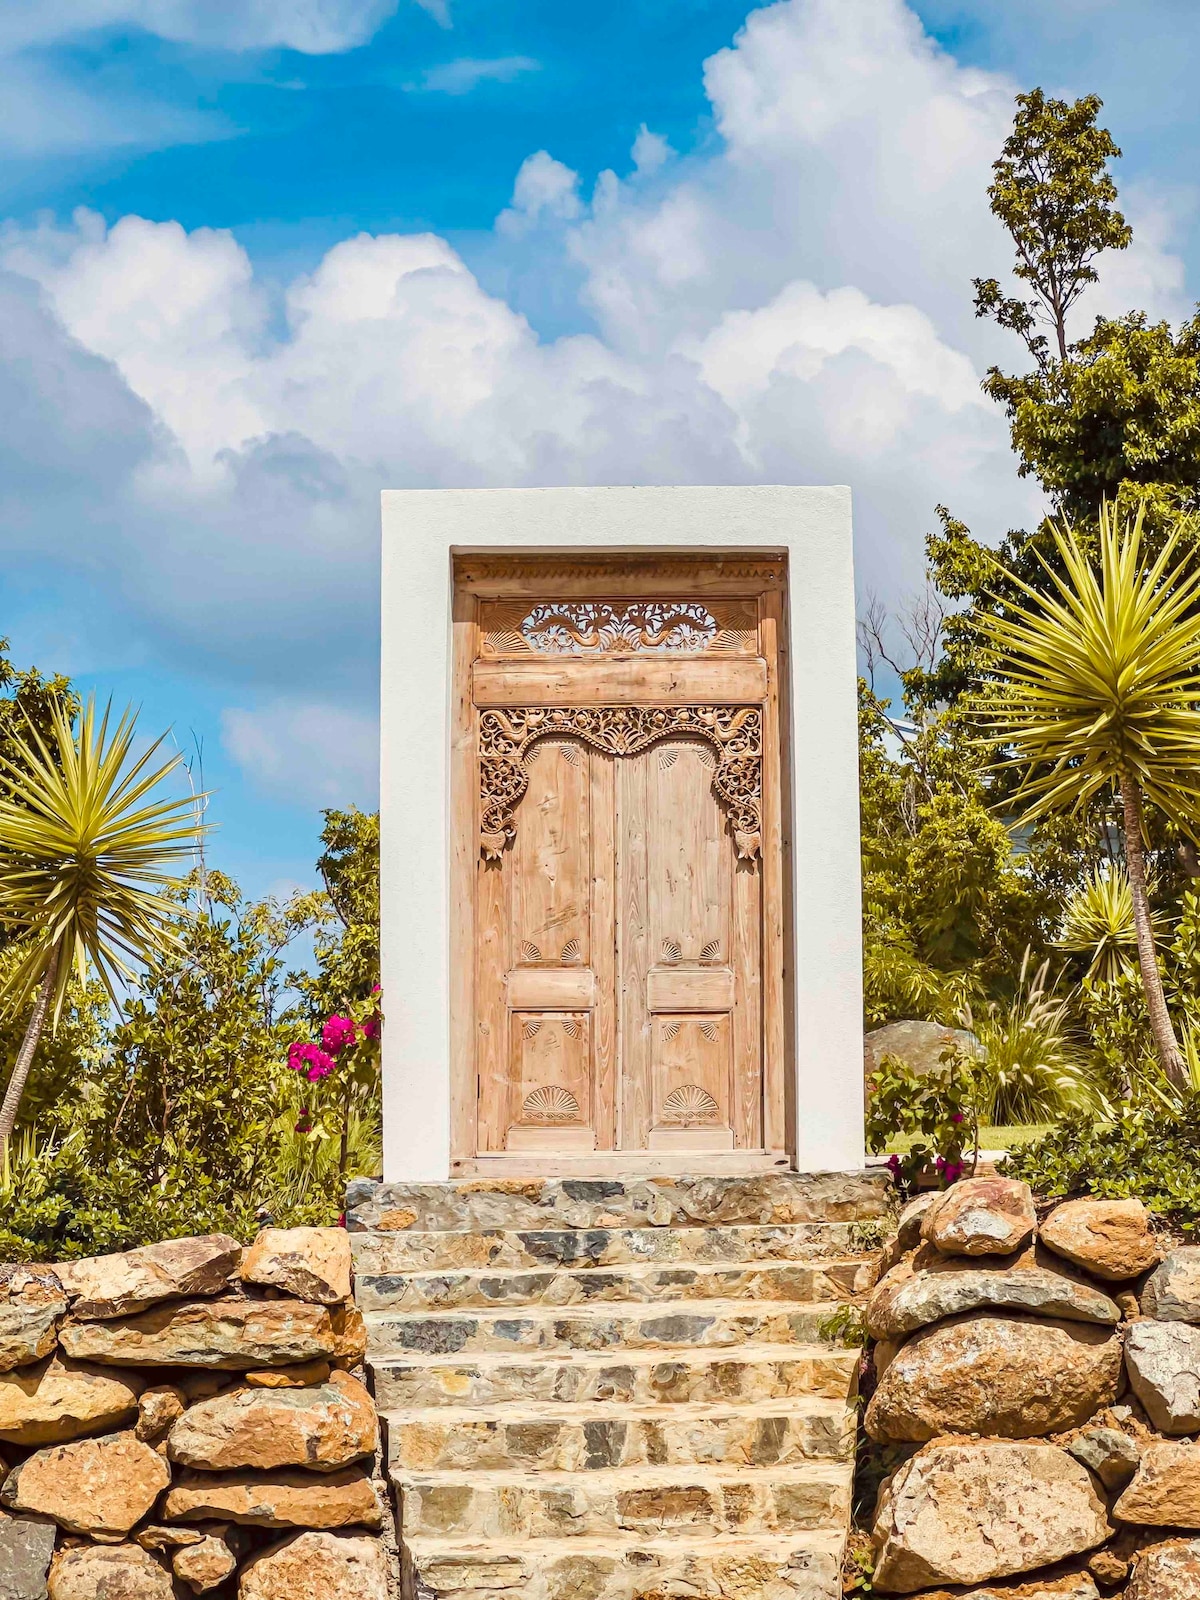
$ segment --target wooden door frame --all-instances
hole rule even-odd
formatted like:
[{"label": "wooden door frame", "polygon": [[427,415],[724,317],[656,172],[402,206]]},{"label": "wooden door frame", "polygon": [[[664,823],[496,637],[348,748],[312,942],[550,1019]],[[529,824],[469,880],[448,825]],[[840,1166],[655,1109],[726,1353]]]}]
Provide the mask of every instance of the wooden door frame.
[{"label": "wooden door frame", "polygon": [[[450,1031],[450,1163],[452,1176],[655,1174],[697,1170],[734,1174],[792,1167],[795,1149],[795,1096],[787,1066],[790,1039],[794,1037],[790,986],[784,982],[786,953],[791,941],[786,818],[791,759],[785,677],[788,561],[777,549],[741,549],[729,554],[681,548],[617,556],[609,549],[495,550],[453,557],[451,574],[449,1027]],[[472,680],[480,653],[480,599],[499,595],[528,596],[550,585],[561,597],[680,595],[683,581],[687,598],[757,596],[760,646],[767,662],[763,712],[762,799],[761,803],[763,1090],[764,1151],[600,1152],[581,1156],[478,1152],[478,1086],[475,1041],[475,954],[479,803],[477,767],[477,713]],[[676,697],[700,697],[707,667],[703,657],[686,657],[673,666]],[[519,690],[499,688],[495,693],[519,696]]]}]

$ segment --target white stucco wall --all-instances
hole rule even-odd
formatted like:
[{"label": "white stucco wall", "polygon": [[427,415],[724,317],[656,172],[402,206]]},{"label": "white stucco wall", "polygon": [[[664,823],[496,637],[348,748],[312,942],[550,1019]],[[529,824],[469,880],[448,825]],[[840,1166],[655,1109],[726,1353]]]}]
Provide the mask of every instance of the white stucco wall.
[{"label": "white stucco wall", "polygon": [[854,608],[850,492],[844,487],[751,486],[388,491],[382,495],[382,978],[386,1018],[384,1041],[384,1166],[388,1180],[444,1180],[450,1171],[449,924],[449,728],[451,687],[450,618],[452,555],[485,549],[718,550],[788,554],[793,784],[791,826],[795,961],[787,975],[795,1005],[796,1159],[799,1170],[851,1169],[863,1164],[860,884]]}]

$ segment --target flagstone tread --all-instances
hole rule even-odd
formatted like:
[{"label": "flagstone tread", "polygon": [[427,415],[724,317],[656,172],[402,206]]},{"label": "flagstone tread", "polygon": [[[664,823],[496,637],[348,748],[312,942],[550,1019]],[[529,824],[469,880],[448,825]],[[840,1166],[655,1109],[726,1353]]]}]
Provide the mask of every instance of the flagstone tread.
[{"label": "flagstone tread", "polygon": [[495,1270],[396,1274],[360,1273],[357,1279],[357,1301],[363,1311],[390,1309],[434,1310],[499,1306],[532,1307],[537,1305],[566,1306],[594,1303],[645,1303],[722,1299],[804,1303],[865,1295],[874,1286],[874,1264],[858,1256],[817,1262],[795,1261],[710,1265],[689,1263],[674,1265],[623,1264],[609,1269],[549,1269],[511,1272]]},{"label": "flagstone tread", "polygon": [[641,1227],[605,1229],[455,1230],[353,1233],[350,1237],[358,1275],[456,1269],[518,1270],[538,1267],[603,1268],[626,1263],[666,1263],[729,1264],[798,1259],[814,1262],[861,1252],[865,1232],[869,1248],[871,1226],[857,1223],[809,1223],[786,1226],[672,1227]]}]

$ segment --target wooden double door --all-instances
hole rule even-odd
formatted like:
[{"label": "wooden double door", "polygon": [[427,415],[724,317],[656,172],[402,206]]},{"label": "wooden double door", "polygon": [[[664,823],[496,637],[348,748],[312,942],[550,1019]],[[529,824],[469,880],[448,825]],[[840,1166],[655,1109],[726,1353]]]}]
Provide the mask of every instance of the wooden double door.
[{"label": "wooden double door", "polygon": [[720,1168],[777,1164],[784,1158],[781,995],[782,935],[778,657],[783,572],[778,561],[503,559],[460,562],[455,623],[459,681],[455,808],[471,858],[470,904],[462,907],[454,954],[469,970],[469,1026],[456,1029],[462,1056],[455,1120],[456,1169],[523,1171],[670,1170],[703,1161]]}]

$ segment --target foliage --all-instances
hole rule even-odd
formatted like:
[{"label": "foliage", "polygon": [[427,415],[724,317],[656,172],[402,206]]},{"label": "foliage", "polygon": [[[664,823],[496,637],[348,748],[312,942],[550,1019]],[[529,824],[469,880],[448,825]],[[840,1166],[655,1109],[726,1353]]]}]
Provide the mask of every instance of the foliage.
[{"label": "foliage", "polygon": [[[1087,959],[1084,981],[1095,984],[1108,984],[1136,971],[1136,938],[1132,894],[1127,874],[1122,866],[1095,867],[1089,878],[1067,901],[1057,947],[1065,953]],[[1167,930],[1167,919],[1159,910],[1151,912],[1156,939],[1160,940]]]},{"label": "foliage", "polygon": [[380,981],[379,922],[379,815],[352,807],[349,811],[325,810],[321,841],[325,848],[316,865],[325,886],[328,905],[333,915],[322,920],[316,928],[313,948],[317,963],[316,974],[296,974],[295,985],[305,999],[314,1024],[353,1003],[370,1001]]},{"label": "foliage", "polygon": [[1033,971],[1028,951],[1022,961],[1016,994],[1007,1003],[989,1002],[976,1016],[964,1015],[963,1022],[974,1030],[980,1046],[980,1059],[974,1070],[975,1091],[973,1108],[980,1122],[993,1126],[1049,1122],[1080,1103],[1094,1103],[1095,1097],[1078,1044],[1073,1037],[1070,1000],[1055,991],[1048,978],[1049,963],[1045,960]]},{"label": "foliage", "polygon": [[867,1148],[877,1154],[899,1134],[913,1140],[906,1155],[893,1155],[888,1164],[902,1191],[911,1192],[921,1177],[933,1174],[944,1187],[956,1181],[968,1167],[973,1171],[978,1155],[978,1124],[973,1060],[960,1048],[952,1045],[942,1052],[939,1067],[922,1074],[914,1072],[898,1057],[885,1053],[879,1070],[870,1078],[866,1130]]},{"label": "foliage", "polygon": [[818,1323],[818,1337],[823,1342],[848,1348],[861,1348],[867,1343],[867,1333],[864,1315],[860,1308],[849,1304],[842,1304]]}]

